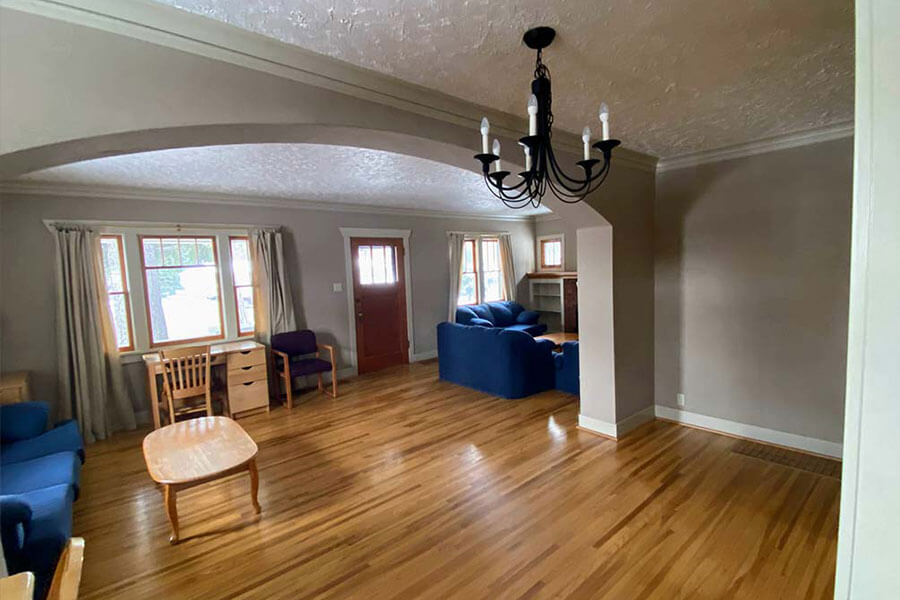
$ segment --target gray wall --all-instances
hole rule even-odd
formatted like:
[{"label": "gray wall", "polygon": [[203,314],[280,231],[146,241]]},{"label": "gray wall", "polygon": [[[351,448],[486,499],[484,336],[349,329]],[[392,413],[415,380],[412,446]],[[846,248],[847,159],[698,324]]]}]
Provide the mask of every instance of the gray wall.
[{"label": "gray wall", "polygon": [[[538,219],[535,223],[535,237],[560,234],[564,236],[565,249],[564,264],[564,269],[568,271],[577,271],[577,240],[576,236],[577,226],[571,222],[560,218],[544,218]],[[535,260],[537,265],[539,259],[536,248]]]},{"label": "gray wall", "polygon": [[[6,195],[0,205],[0,318],[2,370],[33,370],[36,398],[56,399],[56,360],[54,259],[52,237],[43,224],[42,219],[64,219],[154,221],[194,223],[277,224],[286,227],[286,261],[290,269],[298,319],[325,340],[346,351],[350,336],[346,292],[333,293],[331,283],[345,281],[344,241],[338,227],[362,227],[411,229],[410,248],[411,293],[413,302],[414,352],[418,354],[436,351],[435,324],[446,319],[449,275],[446,230],[503,231],[511,232],[517,276],[522,281],[525,273],[533,269],[533,226],[532,222],[390,215],[192,203]],[[138,410],[146,409],[143,377],[138,364],[126,367]],[[349,365],[347,356],[342,356],[341,368]],[[526,291],[524,281],[519,288]]]},{"label": "gray wall", "polygon": [[846,139],[666,172],[658,174],[655,219],[655,403],[677,408],[676,393],[685,393],[687,411],[834,442],[841,442],[846,352],[853,141]]}]

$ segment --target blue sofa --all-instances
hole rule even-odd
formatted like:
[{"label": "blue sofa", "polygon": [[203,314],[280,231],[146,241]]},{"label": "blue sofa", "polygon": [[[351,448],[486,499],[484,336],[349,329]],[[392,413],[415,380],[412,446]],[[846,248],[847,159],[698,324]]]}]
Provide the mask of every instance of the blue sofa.
[{"label": "blue sofa", "polygon": [[444,322],[437,326],[439,369],[440,379],[506,398],[519,398],[554,388],[555,380],[555,370],[552,356],[554,344],[548,340],[537,340],[523,331],[495,327],[473,326]]},{"label": "blue sofa", "polygon": [[579,396],[580,391],[579,368],[579,347],[577,341],[563,343],[561,347],[562,352],[554,352],[554,359],[556,370],[556,379],[555,388],[562,391]]},{"label": "blue sofa", "polygon": [[36,579],[35,598],[40,599],[46,595],[61,553],[72,534],[72,506],[79,493],[80,468],[84,458],[83,443],[75,421],[66,421],[47,431],[49,407],[40,401],[0,406],[0,539],[9,572],[33,571]]},{"label": "blue sofa", "polygon": [[490,328],[499,328],[516,331],[521,331],[537,337],[547,331],[547,325],[538,323],[539,313],[525,310],[523,306],[515,302],[509,301],[500,301],[475,305],[459,306],[456,311],[456,323],[464,325],[480,326]]}]

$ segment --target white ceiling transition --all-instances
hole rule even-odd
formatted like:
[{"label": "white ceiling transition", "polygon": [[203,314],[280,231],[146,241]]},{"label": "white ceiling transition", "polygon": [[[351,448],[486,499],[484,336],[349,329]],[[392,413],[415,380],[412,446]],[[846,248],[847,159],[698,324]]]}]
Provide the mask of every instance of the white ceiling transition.
[{"label": "white ceiling transition", "polygon": [[503,216],[543,214],[549,212],[546,208],[512,211],[491,195],[479,174],[430,160],[390,152],[341,146],[306,144],[245,144],[172,149],[102,158],[50,168],[23,176],[18,180],[91,186],[123,186],[146,190],[218,194],[359,205],[375,205],[388,208]]},{"label": "white ceiling transition", "polygon": [[586,123],[597,130],[597,106],[604,100],[610,105],[612,132],[627,147],[665,158],[851,121],[853,114],[853,0],[844,0],[338,0],[156,0],[163,3],[500,110],[524,115],[535,55],[521,44],[521,34],[532,25],[550,25],[558,29],[557,39],[543,56],[553,74],[555,115],[557,126],[578,134]]}]

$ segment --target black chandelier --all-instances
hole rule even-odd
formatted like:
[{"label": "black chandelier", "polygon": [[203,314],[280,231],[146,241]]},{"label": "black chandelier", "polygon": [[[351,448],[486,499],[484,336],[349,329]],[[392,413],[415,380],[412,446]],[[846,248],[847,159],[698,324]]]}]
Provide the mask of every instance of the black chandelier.
[{"label": "black chandelier", "polygon": [[[551,83],[549,69],[542,63],[542,50],[551,44],[555,36],[555,30],[549,27],[539,27],[528,30],[523,37],[524,43],[537,52],[534,76],[531,86],[532,94],[528,102],[529,134],[519,140],[525,154],[525,170],[519,173],[519,181],[511,185],[503,185],[510,172],[501,170],[499,141],[495,139],[489,153],[488,143],[489,125],[487,118],[481,121],[482,152],[474,157],[481,162],[485,181],[492,193],[510,208],[539,207],[548,189],[560,200],[567,203],[577,203],[602,185],[609,172],[612,149],[620,144],[619,140],[609,139],[609,112],[605,103],[601,104],[599,115],[602,126],[602,140],[590,145],[590,127],[585,127],[582,133],[583,149],[583,160],[576,163],[583,170],[583,178],[571,177],[558,164],[551,145],[553,124]],[[590,158],[591,147],[601,152],[604,160]]]}]

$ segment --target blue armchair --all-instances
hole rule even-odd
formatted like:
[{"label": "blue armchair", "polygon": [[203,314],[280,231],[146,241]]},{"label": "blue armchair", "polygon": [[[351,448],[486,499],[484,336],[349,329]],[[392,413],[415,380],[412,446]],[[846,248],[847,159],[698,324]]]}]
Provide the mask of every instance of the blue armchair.
[{"label": "blue armchair", "polygon": [[579,347],[577,341],[563,343],[561,349],[563,351],[554,353],[554,358],[556,369],[556,389],[576,395],[580,394],[579,363]]},{"label": "blue armchair", "polygon": [[0,406],[0,540],[10,573],[33,571],[36,579],[36,598],[43,598],[48,590],[57,562],[72,533],[72,505],[79,492],[80,467],[84,458],[83,443],[75,421],[66,421],[47,431],[49,407],[40,401]]},{"label": "blue armchair", "polygon": [[440,379],[507,398],[519,398],[555,388],[555,369],[552,354],[553,342],[543,339],[537,340],[521,330],[513,330],[495,327],[491,328],[448,323],[437,325],[439,369]]},{"label": "blue armchair", "polygon": [[515,302],[509,301],[500,301],[474,305],[459,306],[456,311],[456,323],[466,325],[522,331],[533,336],[539,336],[547,330],[547,325],[538,323],[540,313],[525,310],[523,306]]}]

